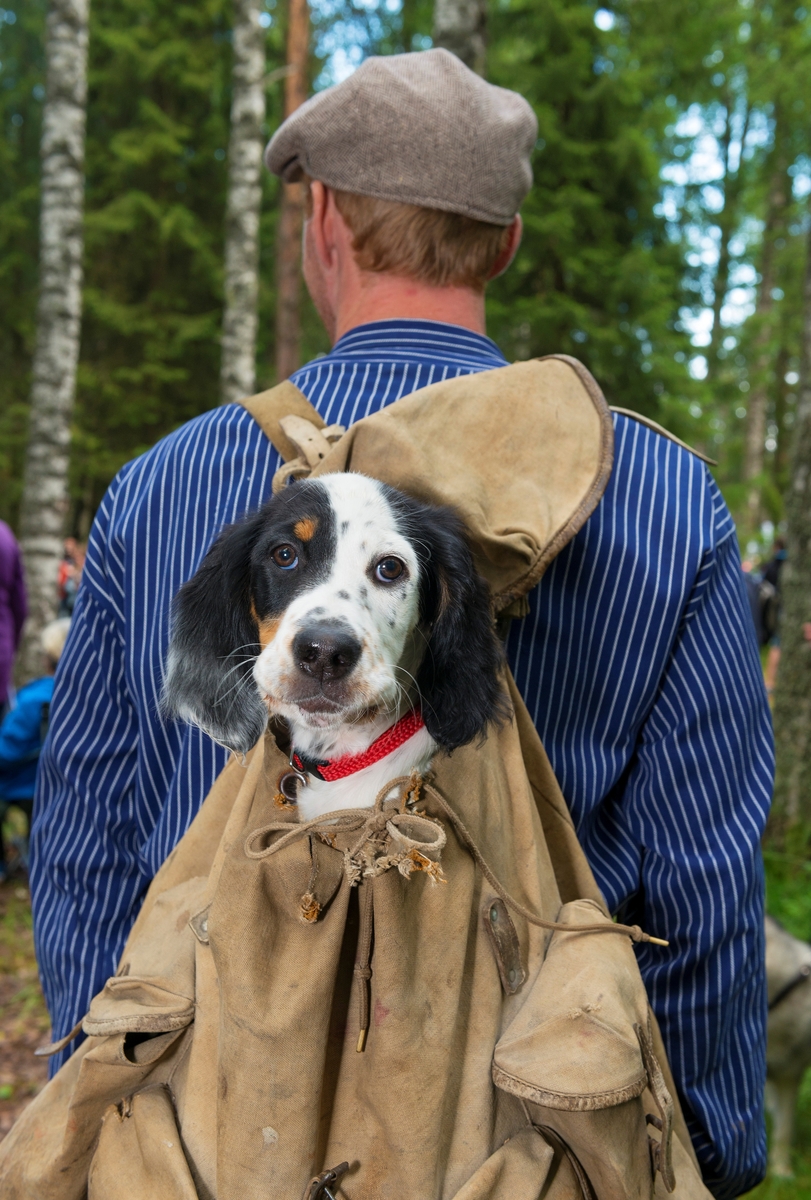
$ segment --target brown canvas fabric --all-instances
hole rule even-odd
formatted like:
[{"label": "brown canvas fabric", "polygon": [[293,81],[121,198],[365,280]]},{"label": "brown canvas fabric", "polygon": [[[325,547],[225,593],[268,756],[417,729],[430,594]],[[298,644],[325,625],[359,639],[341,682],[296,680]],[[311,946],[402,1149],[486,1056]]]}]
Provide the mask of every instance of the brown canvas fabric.
[{"label": "brown canvas fabric", "polygon": [[[234,759],[220,776],[192,826],[156,877],[125,948],[118,973],[94,1000],[84,1026],[90,1037],[26,1111],[0,1148],[0,1194],[10,1200],[139,1200],[158,1196],[181,1200],[300,1200],[318,1174],[347,1162],[339,1193],[346,1200],[624,1200],[672,1194],[679,1200],[706,1200],[629,939],[612,926],[532,722],[509,675],[505,676],[515,717],[477,744],[437,758],[430,780],[402,780],[395,800],[302,826],[278,801],[278,777],[289,765],[270,730],[243,765]],[[476,509],[472,523],[495,595],[514,597],[539,567],[561,528],[571,527],[590,502],[581,493],[509,515],[506,497],[513,486],[505,468],[499,497],[466,481],[461,504]],[[403,471],[417,430],[420,397],[383,442],[359,427],[342,452],[346,464],[386,478]],[[449,392],[458,412],[469,393],[493,405],[500,395],[492,372]],[[593,421],[591,455],[581,477],[588,492],[601,468],[602,425]],[[465,419],[446,438],[452,468],[464,458]],[[453,473],[408,487],[408,491],[450,492]],[[554,365],[564,381],[577,373],[566,363]],[[563,925],[554,931],[538,926],[537,919]],[[529,438],[519,413],[508,417]]]},{"label": "brown canvas fabric", "polygon": [[[246,767],[230,764],[186,837],[155,879],[116,976],[93,1003],[86,1028],[111,1032],[87,1041],[25,1113],[0,1150],[2,1195],[12,1197],[81,1197],[90,1172],[93,1197],[142,1196],[299,1197],[312,1176],[345,1160],[351,1163],[341,1191],[349,1200],[441,1197],[498,1200],[551,1195],[571,1200],[585,1194],[578,1171],[600,1200],[650,1196],[665,1180],[652,1174],[646,1115],[673,1120],[673,1103],[640,1041],[650,1039],[648,1006],[630,940],[620,934],[549,933],[521,918],[485,880],[466,844],[470,837],[509,898],[547,919],[580,925],[608,919],[530,720],[512,688],[518,718],[487,739],[438,761],[433,788],[416,805],[446,835],[438,863],[447,882],[435,882],[425,869],[404,875],[394,866],[351,887],[343,853],[358,842],[358,828],[298,833],[274,854],[279,838],[302,828],[273,799],[286,760],[269,733]],[[680,1121],[672,1138],[676,1197],[706,1197]],[[511,923],[523,982],[511,993],[501,980],[511,961],[488,932],[492,910]],[[373,941],[368,982],[355,968],[371,915]],[[365,1051],[357,1052],[363,997],[368,986],[371,1020]],[[302,897],[315,894],[322,910],[313,922],[302,918]],[[174,1026],[190,993],[196,1006],[185,1032]],[[409,841],[436,842],[401,822]],[[386,831],[379,852],[398,848]],[[173,1150],[182,1145],[189,1176]]]},{"label": "brown canvas fabric", "polygon": [[[303,467],[313,477],[335,471],[353,471],[370,475],[429,503],[453,505],[461,514],[469,531],[477,568],[490,585],[496,612],[504,610],[536,584],[549,563],[585,522],[600,500],[610,475],[613,453],[613,426],[609,408],[595,380],[575,358],[551,356],[431,385],[352,425],[335,445],[324,444],[324,457]],[[293,385],[288,383],[243,402],[285,458],[289,458],[289,437],[281,442],[279,417],[287,412],[324,423]],[[297,396],[296,406],[289,405],[291,391]]]}]

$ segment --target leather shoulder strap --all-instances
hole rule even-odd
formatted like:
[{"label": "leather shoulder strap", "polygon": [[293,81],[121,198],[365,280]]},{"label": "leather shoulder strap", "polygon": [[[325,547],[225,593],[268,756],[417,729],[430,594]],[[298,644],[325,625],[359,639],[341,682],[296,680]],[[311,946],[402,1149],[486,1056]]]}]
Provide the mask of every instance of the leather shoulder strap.
[{"label": "leather shoulder strap", "polygon": [[698,451],[651,419],[644,416],[635,411],[612,405],[610,411],[628,417],[634,420],[678,445],[711,466],[718,466],[717,461]]},{"label": "leather shoulder strap", "polygon": [[239,401],[255,420],[286,463],[296,458],[300,451],[285,433],[280,423],[282,418],[293,416],[307,420],[320,429],[326,424],[321,417],[299,389],[289,381],[284,381],[272,388]]}]

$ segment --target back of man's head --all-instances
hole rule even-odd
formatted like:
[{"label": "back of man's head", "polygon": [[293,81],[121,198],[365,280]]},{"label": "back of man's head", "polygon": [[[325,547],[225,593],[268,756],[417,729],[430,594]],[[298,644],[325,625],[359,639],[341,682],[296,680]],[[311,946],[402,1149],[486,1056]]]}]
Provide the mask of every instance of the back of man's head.
[{"label": "back of man's head", "polygon": [[405,276],[436,287],[463,287],[482,290],[508,240],[510,228],[532,181],[530,158],[538,127],[531,106],[518,94],[486,83],[446,50],[367,59],[345,82],[316,95],[285,121],[266,148],[267,167],[289,182],[316,179],[333,190],[339,211],[352,234],[356,259],[361,270]]}]

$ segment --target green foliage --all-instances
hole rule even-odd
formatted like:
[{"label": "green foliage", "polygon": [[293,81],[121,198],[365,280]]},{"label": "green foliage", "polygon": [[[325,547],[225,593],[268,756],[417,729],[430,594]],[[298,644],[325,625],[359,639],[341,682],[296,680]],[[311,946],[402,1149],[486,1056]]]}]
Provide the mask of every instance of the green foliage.
[{"label": "green foliage", "polygon": [[0,314],[0,518],[14,522],[19,501],[27,428],[27,402],[30,383],[30,366],[34,347],[38,249],[39,153],[42,103],[44,96],[44,60],[43,35],[46,0],[28,0],[15,11],[0,8]]},{"label": "green foliage", "polygon": [[[718,477],[733,508],[743,512],[748,490],[741,477],[748,398],[759,385],[768,390],[766,459],[758,483],[765,517],[781,521],[796,396],[807,197],[790,189],[811,166],[811,96],[806,81],[811,42],[811,15],[792,0],[681,0],[673,6],[615,0],[612,21],[595,23],[595,0],[493,0],[490,13],[489,76],[493,82],[522,91],[534,106],[539,122],[534,189],[524,207],[525,237],[515,264],[489,291],[489,330],[511,358],[565,351],[587,363],[612,402],[648,413],[719,459]],[[73,531],[85,533],[104,489],[122,463],[218,400],[224,206],[230,89],[230,0],[93,0],[88,104],[85,302],[71,473]],[[14,521],[20,492],[36,294],[39,117],[41,109],[45,0],[28,0],[0,25],[0,306],[6,318],[0,331],[0,515]],[[313,6],[312,80],[317,87],[332,82],[332,65],[374,52],[395,53],[430,45],[432,0],[321,0]],[[259,387],[273,383],[277,184],[267,176],[261,220]],[[725,305],[741,286],[758,291],[759,273],[769,268],[770,303],[733,329]],[[267,0],[268,72],[284,63],[285,4]],[[305,360],[328,347],[312,304],[303,299],[302,348]],[[721,314],[707,348],[690,342],[690,317],[710,308]],[[280,121],[282,81],[268,83],[267,136]],[[694,168],[709,139],[717,149],[716,179],[700,178]],[[689,367],[698,352],[708,359],[707,379],[694,378]],[[784,180],[786,201],[772,220],[775,178]],[[736,150],[745,126],[744,154]]]},{"label": "green foliage", "polygon": [[[811,1200],[811,1071],[805,1075],[800,1094],[796,1118],[796,1140],[792,1157],[795,1174],[795,1179],[785,1180],[769,1177],[757,1188],[746,1194],[745,1200]],[[767,1127],[771,1126],[767,1119]]]},{"label": "green foliage", "polygon": [[[72,528],[84,537],[108,483],[120,466],[183,422],[218,403],[226,162],[229,129],[232,13],[229,0],[174,4],[163,0],[93,0],[91,15],[86,167],[84,308],[71,462]],[[45,0],[28,0],[12,21],[0,25],[0,116],[6,135],[0,144],[0,308],[5,316],[0,333],[0,516],[15,523],[21,485],[37,285],[39,126],[43,78]],[[274,267],[277,183],[266,175],[262,211],[262,276],[258,373],[260,387],[273,381]],[[284,28],[271,11],[267,37],[269,74],[284,62]],[[304,311],[304,349],[313,355],[327,348],[323,331],[310,305]],[[268,85],[267,136],[281,121],[282,81]],[[12,124],[12,115],[22,113],[22,125]]]},{"label": "green foliage", "polygon": [[[708,448],[719,460],[718,478],[734,513],[743,518],[750,485],[743,485],[744,441],[751,397],[764,389],[768,396],[764,470],[754,484],[760,494],[763,516],[781,522],[796,394],[786,379],[799,365],[801,296],[808,204],[804,192],[793,191],[794,181],[808,172],[811,147],[811,97],[805,82],[811,43],[811,12],[789,0],[760,5],[752,0],[684,0],[659,12],[654,5],[628,6],[636,27],[641,60],[660,62],[660,84],[674,108],[661,151],[676,207],[671,223],[682,244],[685,266],[684,283],[694,315],[709,306],[717,316],[706,349],[707,377],[697,391],[695,410],[708,435]],[[741,305],[740,287],[749,288],[757,309],[741,325],[739,312],[724,310],[729,301]],[[709,141],[716,145],[715,172],[697,173],[686,166],[706,154]],[[667,48],[664,54],[654,53],[663,36]],[[689,126],[678,118],[689,111]]]},{"label": "green foliage", "polygon": [[766,879],[767,911],[783,924],[788,931],[802,940],[811,941],[811,860],[808,853],[809,845],[809,831],[796,826],[787,833],[785,848],[779,848],[774,844],[765,846],[764,859]]},{"label": "green foliage", "polygon": [[[84,312],[72,459],[73,524],[84,534],[110,478],[121,465],[181,423],[218,403],[224,221],[230,100],[230,7],[225,0],[204,0],[170,5],[164,0],[94,0],[91,21],[86,169],[86,238]],[[278,66],[278,32],[269,30],[269,58]]]}]

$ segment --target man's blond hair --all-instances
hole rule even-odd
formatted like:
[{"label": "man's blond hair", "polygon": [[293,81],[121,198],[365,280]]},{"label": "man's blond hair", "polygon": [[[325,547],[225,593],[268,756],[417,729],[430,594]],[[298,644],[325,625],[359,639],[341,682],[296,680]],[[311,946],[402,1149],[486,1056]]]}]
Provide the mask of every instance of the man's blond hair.
[{"label": "man's blond hair", "polygon": [[482,292],[500,254],[507,245],[510,227],[483,222],[460,214],[380,199],[333,189],[337,207],[353,236],[353,249],[358,266],[363,270],[403,276],[436,287],[465,287]]}]

